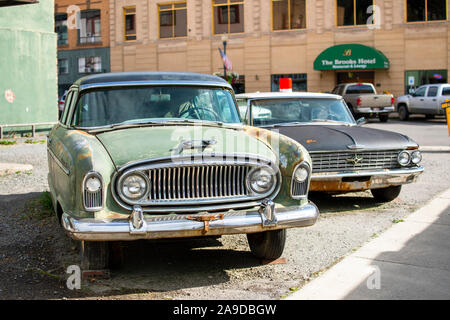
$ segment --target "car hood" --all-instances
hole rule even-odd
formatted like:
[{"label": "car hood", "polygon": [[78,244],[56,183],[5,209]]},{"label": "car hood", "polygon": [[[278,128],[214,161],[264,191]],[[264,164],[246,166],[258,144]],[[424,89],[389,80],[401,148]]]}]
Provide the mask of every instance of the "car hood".
[{"label": "car hood", "polygon": [[339,151],[355,149],[362,149],[366,150],[375,149],[405,149],[409,147],[417,147],[417,144],[407,136],[394,132],[358,126],[322,125],[294,125],[290,126],[274,126],[279,132],[295,140],[303,145],[309,152],[326,151]]},{"label": "car hood", "polygon": [[[182,125],[167,125],[163,126],[154,126],[120,129],[99,133],[96,135],[110,155],[117,168],[133,162],[149,159],[168,157],[176,155],[202,154],[243,154],[263,157],[272,161],[276,161],[276,155],[265,143],[247,134],[240,128],[236,129],[206,126]],[[183,150],[179,152],[182,140],[192,140],[196,141],[205,140],[215,140],[215,142],[207,147],[203,150]]]}]

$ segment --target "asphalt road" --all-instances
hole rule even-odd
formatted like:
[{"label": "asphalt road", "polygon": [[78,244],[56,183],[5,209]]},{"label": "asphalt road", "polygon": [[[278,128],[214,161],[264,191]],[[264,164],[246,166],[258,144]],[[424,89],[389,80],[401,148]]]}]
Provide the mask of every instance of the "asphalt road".
[{"label": "asphalt road", "polygon": [[[265,265],[251,255],[244,235],[224,236],[219,239],[178,241],[130,242],[122,244],[126,259],[123,267],[112,271],[110,279],[83,282],[81,290],[70,290],[65,287],[66,269],[69,265],[79,263],[75,243],[67,239],[54,218],[34,216],[23,218],[32,209],[41,208],[36,201],[48,187],[46,183],[47,165],[45,145],[18,144],[14,146],[0,146],[0,162],[16,162],[33,164],[33,173],[18,173],[0,177],[0,299],[39,299],[58,298],[107,299],[277,299],[288,294],[316,276],[319,271],[325,270],[411,213],[425,204],[442,191],[450,187],[450,152],[426,152],[423,156],[424,173],[417,183],[404,186],[399,198],[388,204],[379,204],[374,201],[369,192],[355,193],[332,197],[313,194],[311,198],[318,206],[322,215],[313,227],[288,230],[288,237],[284,254],[285,264]],[[410,132],[413,139],[422,144],[432,141],[429,145],[449,144],[445,122],[439,120],[427,121],[422,119],[404,123],[393,121],[383,124],[374,121],[367,125],[402,132]]]}]

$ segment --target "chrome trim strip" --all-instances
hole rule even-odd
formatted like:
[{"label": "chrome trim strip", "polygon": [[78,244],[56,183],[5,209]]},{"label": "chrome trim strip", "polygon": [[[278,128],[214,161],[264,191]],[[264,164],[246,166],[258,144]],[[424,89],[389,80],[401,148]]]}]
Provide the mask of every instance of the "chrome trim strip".
[{"label": "chrome trim strip", "polygon": [[[129,219],[111,220],[99,220],[88,218],[83,218],[79,219],[72,217],[65,212],[62,217],[62,223],[69,236],[76,240],[99,241],[110,241],[148,239],[177,238],[231,234],[249,233],[266,231],[268,229],[263,226],[261,213],[257,210],[243,212],[239,214],[224,214],[224,219],[211,221],[209,223],[209,231],[204,233],[204,223],[200,221],[196,221],[183,218],[175,220],[160,220],[152,218],[144,218],[146,225],[146,229],[136,233],[131,232]],[[276,225],[270,227],[270,230],[298,227],[304,227],[313,225],[319,217],[319,211],[313,203],[305,204],[307,205],[280,208],[276,208],[274,215],[277,221]]]},{"label": "chrome trim strip", "polygon": [[71,174],[70,173],[70,169],[67,169],[56,156],[51,149],[47,147],[47,150],[48,152],[52,157],[58,165],[64,172],[67,175]]},{"label": "chrome trim strip", "polygon": [[395,169],[391,169],[372,171],[345,172],[338,173],[320,174],[312,174],[311,179],[313,181],[327,180],[339,178],[350,177],[355,177],[378,176],[388,176],[403,175],[418,174],[423,173],[424,169],[423,165],[418,167],[408,168]]}]

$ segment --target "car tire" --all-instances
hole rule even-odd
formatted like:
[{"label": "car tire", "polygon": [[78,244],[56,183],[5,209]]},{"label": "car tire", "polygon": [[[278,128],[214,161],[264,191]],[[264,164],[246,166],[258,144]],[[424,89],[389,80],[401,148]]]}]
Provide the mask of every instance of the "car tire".
[{"label": "car tire", "polygon": [[409,118],[409,112],[406,106],[404,105],[400,105],[398,108],[399,119],[402,121],[407,121]]},{"label": "car tire", "polygon": [[388,114],[380,114],[379,117],[380,122],[384,123],[388,122],[389,116]]},{"label": "car tire", "polygon": [[397,198],[401,191],[401,185],[397,186],[392,186],[384,188],[376,189],[371,189],[371,192],[376,201],[383,202],[389,202]]},{"label": "car tire", "polygon": [[286,238],[286,229],[278,229],[280,230],[275,230],[256,233],[247,234],[247,238],[251,252],[258,258],[262,259],[273,260],[278,259],[282,254],[285,246]]},{"label": "car tire", "polygon": [[108,242],[94,241],[81,241],[81,246],[80,250],[81,256],[81,268],[84,270],[103,270],[109,268],[109,247]]}]

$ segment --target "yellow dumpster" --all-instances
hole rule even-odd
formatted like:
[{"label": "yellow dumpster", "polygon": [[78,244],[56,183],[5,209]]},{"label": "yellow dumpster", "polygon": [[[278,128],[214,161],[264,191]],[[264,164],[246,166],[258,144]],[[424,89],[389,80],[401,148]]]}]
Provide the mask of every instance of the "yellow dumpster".
[{"label": "yellow dumpster", "polygon": [[446,110],[446,116],[448,128],[449,134],[450,137],[450,99],[446,99],[446,101],[440,105],[440,106]]}]

